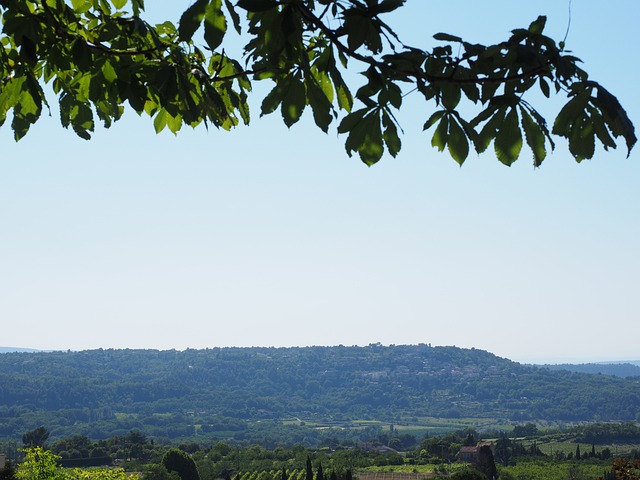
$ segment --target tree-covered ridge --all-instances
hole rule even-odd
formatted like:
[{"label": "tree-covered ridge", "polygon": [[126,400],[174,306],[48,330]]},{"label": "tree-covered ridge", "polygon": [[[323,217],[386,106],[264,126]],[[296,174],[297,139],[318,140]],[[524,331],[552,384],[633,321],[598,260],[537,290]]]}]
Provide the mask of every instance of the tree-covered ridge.
[{"label": "tree-covered ridge", "polygon": [[480,350],[451,347],[370,345],[366,347],[234,348],[176,351],[138,350],[97,350],[76,352],[10,353],[0,355],[0,437],[20,435],[38,425],[48,425],[52,432],[73,432],[80,425],[95,438],[126,432],[133,428],[149,428],[162,437],[192,436],[196,427],[201,434],[220,434],[233,436],[247,428],[247,423],[262,420],[336,423],[367,419],[395,423],[428,416],[454,418],[473,416],[518,421],[541,419],[560,421],[637,420],[640,409],[640,380],[558,371],[522,365]]},{"label": "tree-covered ridge", "polygon": [[595,363],[573,364],[562,364],[544,365],[544,367],[553,370],[566,370],[575,372],[592,373],[597,373],[622,377],[629,377],[640,376],[640,366],[628,363]]},{"label": "tree-covered ridge", "polygon": [[[388,14],[402,7],[405,0],[238,0],[196,0],[185,10],[177,24],[167,21],[154,25],[145,21],[143,0],[0,0],[2,28],[0,55],[0,125],[10,118],[15,138],[20,139],[50,106],[43,84],[50,84],[59,107],[61,124],[88,140],[98,119],[107,128],[129,109],[152,118],[156,132],[167,128],[175,133],[185,125],[195,127],[202,124],[227,130],[250,121],[249,97],[253,81],[272,81],[271,91],[261,100],[261,115],[278,112],[289,128],[309,109],[317,127],[326,132],[332,124],[344,137],[347,154],[357,153],[368,166],[378,162],[386,152],[395,157],[401,149],[400,126],[395,116],[407,97],[426,102],[424,130],[432,129],[431,146],[448,153],[461,165],[472,150],[482,154],[492,144],[497,159],[508,166],[518,159],[525,143],[532,153],[534,166],[540,166],[557,139],[567,140],[569,150],[577,161],[594,157],[597,143],[609,150],[623,139],[629,152],[637,142],[634,126],[616,97],[578,66],[580,60],[561,43],[543,34],[547,18],[540,16],[527,27],[514,29],[506,40],[492,45],[468,42],[456,35],[433,32],[440,45],[430,50],[405,44],[387,21]],[[563,96],[567,101],[554,120],[546,120],[536,109],[532,92],[544,97]],[[232,57],[225,48],[231,29],[242,35],[245,53]],[[363,70],[360,83],[355,83],[344,73],[354,68]]]}]

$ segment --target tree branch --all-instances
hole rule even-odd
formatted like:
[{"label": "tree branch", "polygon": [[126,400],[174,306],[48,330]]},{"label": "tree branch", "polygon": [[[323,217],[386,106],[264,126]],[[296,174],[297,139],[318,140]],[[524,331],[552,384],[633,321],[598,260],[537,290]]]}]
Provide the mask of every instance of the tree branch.
[{"label": "tree branch", "polygon": [[343,54],[381,70],[403,77],[411,76],[429,83],[445,83],[458,85],[462,86],[467,85],[476,85],[496,83],[501,84],[517,81],[536,76],[547,69],[550,63],[543,64],[519,74],[509,75],[502,77],[478,77],[466,79],[454,78],[454,76],[442,77],[431,75],[423,70],[416,70],[410,71],[397,69],[382,61],[378,60],[371,56],[367,56],[359,53],[351,49],[342,42],[336,32],[324,24],[306,5],[301,2],[296,2],[293,5],[309,23],[326,35],[329,39]]}]

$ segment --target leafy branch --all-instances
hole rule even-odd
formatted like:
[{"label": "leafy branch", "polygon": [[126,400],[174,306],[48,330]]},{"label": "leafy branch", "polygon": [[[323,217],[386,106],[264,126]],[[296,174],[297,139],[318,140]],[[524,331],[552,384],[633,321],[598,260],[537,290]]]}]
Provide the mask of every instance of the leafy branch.
[{"label": "leafy branch", "polygon": [[[61,122],[87,140],[94,129],[95,115],[108,127],[120,118],[127,105],[139,114],[151,116],[157,133],[166,127],[175,134],[184,124],[194,127],[202,123],[227,130],[250,121],[249,102],[252,81],[273,81],[273,87],[261,102],[262,116],[279,110],[285,125],[292,127],[309,107],[316,125],[326,133],[334,121],[338,132],[346,136],[345,147],[349,156],[356,152],[368,166],[380,160],[386,151],[395,157],[401,149],[400,128],[395,114],[410,91],[432,106],[423,127],[433,131],[430,143],[462,165],[472,150],[482,154],[492,144],[497,159],[508,166],[518,159],[525,143],[533,154],[533,165],[540,166],[557,137],[568,139],[568,149],[577,161],[594,157],[597,142],[605,149],[615,148],[621,136],[630,152],[637,142],[634,126],[618,100],[577,65],[581,62],[544,33],[546,18],[541,16],[527,27],[513,30],[508,40],[492,45],[470,43],[457,36],[438,32],[433,37],[442,43],[429,51],[405,45],[382,17],[404,6],[404,0],[239,0],[235,5],[229,0],[196,0],[185,10],[176,26],[169,21],[153,26],[142,20],[143,0],[18,0],[0,0],[2,31],[0,54],[0,126],[11,115],[15,139],[21,139],[38,119],[43,105],[48,105],[41,84],[51,82],[60,107]],[[539,91],[546,97],[565,94],[568,100],[549,127],[547,121],[525,97],[532,91]],[[243,59],[234,59],[225,53],[224,44],[229,24],[246,38]],[[355,88],[342,77],[353,61],[364,64],[363,83]],[[459,109],[465,101],[478,109],[473,118],[464,118]],[[202,34],[201,46],[193,39],[199,30]],[[462,53],[454,56],[453,45]]]}]

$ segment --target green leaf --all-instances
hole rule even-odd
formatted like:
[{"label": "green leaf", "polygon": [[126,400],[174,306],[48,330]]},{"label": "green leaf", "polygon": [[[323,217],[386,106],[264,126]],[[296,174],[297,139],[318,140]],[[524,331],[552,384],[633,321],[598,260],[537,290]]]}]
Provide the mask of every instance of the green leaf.
[{"label": "green leaf", "polygon": [[376,8],[377,13],[388,13],[393,11],[399,8],[404,4],[406,0],[383,0]]},{"label": "green leaf", "polygon": [[494,147],[498,160],[510,167],[518,158],[523,144],[522,135],[519,124],[516,108],[512,108],[506,116],[498,131],[494,141]]},{"label": "green leaf", "polygon": [[83,103],[78,103],[75,108],[72,115],[72,127],[77,135],[86,140],[91,138],[90,132],[94,130],[93,114],[90,107]]},{"label": "green leaf", "polygon": [[554,122],[552,133],[567,138],[571,133],[573,124],[576,119],[584,115],[584,112],[588,104],[590,97],[589,91],[582,91],[571,99],[561,110],[558,114]]},{"label": "green leaf", "polygon": [[475,148],[478,153],[483,153],[488,147],[494,139],[498,130],[504,119],[506,112],[506,107],[496,109],[490,109],[493,113],[478,134],[475,140]]},{"label": "green leaf", "polygon": [[448,148],[449,152],[454,160],[460,165],[462,165],[468,156],[469,150],[469,145],[468,140],[462,128],[455,119],[451,118],[449,125]]},{"label": "green leaf", "polygon": [[396,109],[400,109],[402,102],[402,92],[399,86],[392,82],[386,82],[386,91],[387,97],[392,106],[396,108]]},{"label": "green leaf", "polygon": [[535,21],[531,23],[528,29],[530,33],[535,34],[541,34],[543,31],[545,27],[547,18],[545,17],[547,16],[539,16]]},{"label": "green leaf", "polygon": [[207,6],[204,18],[204,37],[209,49],[214,50],[221,45],[227,29],[226,19],[222,11],[222,0],[212,0],[212,2]]},{"label": "green leaf", "polygon": [[232,20],[232,21],[234,28],[238,34],[241,34],[241,29],[240,18],[233,5],[230,0],[224,0],[226,8]]},{"label": "green leaf", "polygon": [[326,97],[330,103],[333,103],[334,97],[334,92],[333,85],[329,76],[326,72],[322,71],[313,71],[313,75],[317,83]]},{"label": "green leaf", "polygon": [[154,128],[156,133],[159,133],[166,127],[169,116],[168,112],[163,108],[158,111],[158,112],[154,119]]},{"label": "green leaf", "polygon": [[23,90],[20,95],[19,101],[14,109],[14,114],[12,122],[12,129],[14,132],[14,138],[17,141],[24,137],[33,123],[39,118],[39,110],[38,101],[29,90]]},{"label": "green leaf", "polygon": [[401,148],[401,141],[399,137],[396,125],[392,117],[385,111],[383,111],[382,120],[382,124],[384,128],[383,135],[383,139],[388,149],[390,154],[395,158],[399,152]]},{"label": "green leaf", "polygon": [[[349,133],[345,145],[345,149],[350,157],[353,151],[357,151],[362,161],[369,166],[380,160],[384,151],[382,131],[381,128],[380,109],[361,109],[346,116],[343,120],[338,128],[339,133]],[[389,135],[393,136],[390,130]],[[393,139],[390,138],[393,145]]]},{"label": "green leaf", "polygon": [[204,17],[208,2],[208,0],[197,0],[186,10],[185,10],[180,19],[178,28],[179,38],[182,41],[190,41],[200,25]]},{"label": "green leaf", "polygon": [[[358,112],[355,112],[346,117],[341,124],[338,131],[341,133],[348,133],[347,139],[345,142],[345,149],[350,157],[353,151],[357,151],[364,144],[367,132],[364,121],[365,115],[369,111],[364,109]],[[356,116],[360,118],[355,122],[349,121],[349,129],[346,131],[346,125],[343,126],[344,120],[351,116],[355,119]],[[358,114],[362,111],[362,115]],[[344,128],[344,131],[340,131]]]},{"label": "green leaf", "polygon": [[573,124],[569,137],[569,150],[577,162],[580,162],[585,159],[591,159],[595,152],[595,131],[589,117],[585,114],[576,120]]},{"label": "green leaf", "polygon": [[331,114],[332,107],[331,103],[324,93],[322,89],[318,86],[313,77],[306,77],[305,82],[308,102],[312,109],[315,123],[320,128],[326,133],[333,118]]},{"label": "green leaf", "polygon": [[423,126],[423,131],[428,129],[432,127],[437,121],[441,119],[444,114],[447,113],[446,110],[441,110],[433,113]]},{"label": "green leaf", "polygon": [[90,96],[91,80],[93,79],[89,73],[84,74],[80,73],[76,78],[72,84],[76,92],[76,96],[78,100],[84,102],[88,100]]},{"label": "green leaf", "polygon": [[163,65],[157,73],[156,82],[157,88],[160,95],[161,104],[165,105],[174,100],[178,94],[178,88],[176,71],[175,67],[168,65]]},{"label": "green leaf", "polygon": [[128,0],[111,0],[114,6],[119,10],[125,7],[125,6],[128,2]]},{"label": "green leaf", "polygon": [[275,0],[238,0],[237,6],[246,10],[249,12],[261,12],[269,10],[277,7],[279,3]]},{"label": "green leaf", "polygon": [[344,81],[338,69],[334,66],[329,72],[335,88],[337,100],[339,108],[344,110],[348,112],[351,112],[353,105],[353,97],[348,87]]},{"label": "green leaf", "polygon": [[433,38],[439,41],[452,42],[456,43],[461,42],[462,42],[462,38],[452,35],[445,33],[438,33],[434,35],[433,34]]},{"label": "green leaf", "polygon": [[594,130],[597,137],[603,145],[606,151],[609,148],[615,149],[617,146],[614,140],[611,136],[607,128],[603,117],[595,108],[591,107],[589,111]]},{"label": "green leaf", "polygon": [[74,63],[80,71],[86,71],[90,69],[92,64],[92,55],[90,50],[87,44],[84,39],[78,37],[73,43],[71,51]]},{"label": "green leaf", "polygon": [[71,5],[72,3],[73,10],[78,14],[83,14],[87,12],[91,9],[92,4],[91,0],[72,0]]},{"label": "green leaf", "polygon": [[431,142],[432,146],[437,148],[441,153],[446,146],[448,138],[449,122],[449,116],[443,116],[440,121],[435,131]]},{"label": "green leaf", "polygon": [[131,0],[132,6],[132,8],[134,16],[140,16],[141,11],[145,10],[144,9],[144,0]]},{"label": "green leaf", "polygon": [[604,121],[615,137],[621,136],[625,139],[628,150],[627,158],[637,141],[634,125],[629,118],[626,112],[615,96],[598,84],[597,100],[597,104],[603,114]]},{"label": "green leaf", "polygon": [[384,152],[383,141],[380,121],[379,116],[374,113],[372,113],[366,116],[361,124],[356,126],[365,132],[363,141],[358,150],[359,155],[361,159],[366,165],[370,166],[378,162],[381,158]]},{"label": "green leaf", "polygon": [[542,163],[546,156],[545,137],[541,128],[533,119],[525,109],[521,107],[522,125],[525,135],[526,141],[533,154],[535,167],[539,167]]},{"label": "green leaf", "polygon": [[306,91],[303,83],[300,79],[293,77],[288,89],[285,94],[281,106],[281,111],[284,122],[289,128],[300,119],[306,105]]},{"label": "green leaf", "polygon": [[261,109],[261,116],[269,114],[275,111],[281,103],[289,87],[291,81],[291,77],[286,77],[279,81],[276,85],[265,97],[262,102]]},{"label": "green leaf", "polygon": [[351,14],[345,14],[344,19],[344,28],[348,35],[347,40],[348,46],[350,50],[355,51],[367,42],[370,33],[370,29],[372,29],[372,19],[357,13],[348,12]]},{"label": "green leaf", "polygon": [[549,85],[542,76],[539,80],[539,85],[541,90],[545,97],[549,98],[550,96],[550,89]]},{"label": "green leaf", "polygon": [[115,81],[118,77],[116,71],[113,66],[109,60],[105,60],[101,70],[104,77],[107,82],[111,83]]},{"label": "green leaf", "polygon": [[362,120],[369,109],[364,108],[351,113],[350,113],[344,117],[337,129],[338,133],[347,133],[354,129]]},{"label": "green leaf", "polygon": [[487,82],[482,85],[481,90],[481,97],[480,99],[482,103],[485,103],[495,96],[495,94],[500,85],[498,82]]},{"label": "green leaf", "polygon": [[175,134],[181,129],[182,123],[182,119],[180,115],[174,116],[167,114],[166,123],[167,126],[172,133]]},{"label": "green leaf", "polygon": [[444,84],[440,86],[441,96],[441,101],[444,107],[448,110],[454,110],[459,103],[461,99],[461,89],[459,86],[451,84]]}]

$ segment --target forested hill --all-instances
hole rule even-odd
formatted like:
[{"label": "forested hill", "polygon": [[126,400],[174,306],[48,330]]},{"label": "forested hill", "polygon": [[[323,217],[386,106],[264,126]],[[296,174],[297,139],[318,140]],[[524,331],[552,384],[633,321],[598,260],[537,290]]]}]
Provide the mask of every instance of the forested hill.
[{"label": "forested hill", "polygon": [[422,345],[398,346],[274,348],[221,348],[179,351],[133,350],[97,350],[76,352],[6,353],[0,355],[0,438],[19,437],[26,431],[43,424],[55,435],[82,434],[97,438],[138,429],[152,435],[174,438],[197,434],[241,438],[248,425],[322,424],[335,425],[368,419],[400,424],[404,422],[418,424],[426,417],[481,417],[503,421],[553,420],[557,421],[622,420],[640,420],[640,377],[627,379],[525,366],[480,350]]},{"label": "forested hill", "polygon": [[626,362],[624,363],[596,363],[574,364],[564,364],[544,365],[544,367],[553,370],[567,370],[575,372],[592,373],[597,373],[622,377],[631,377],[640,376],[640,366],[634,364],[630,362]]}]

